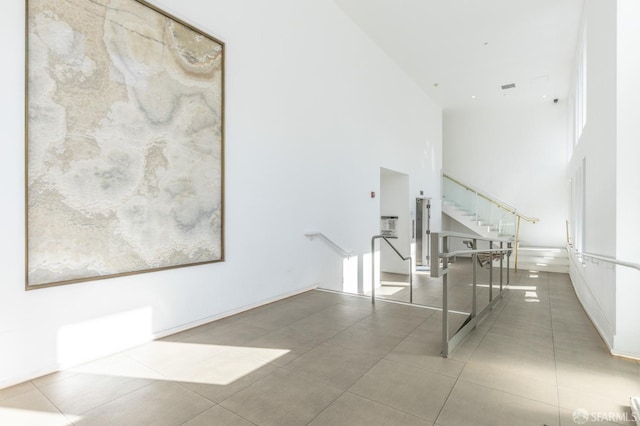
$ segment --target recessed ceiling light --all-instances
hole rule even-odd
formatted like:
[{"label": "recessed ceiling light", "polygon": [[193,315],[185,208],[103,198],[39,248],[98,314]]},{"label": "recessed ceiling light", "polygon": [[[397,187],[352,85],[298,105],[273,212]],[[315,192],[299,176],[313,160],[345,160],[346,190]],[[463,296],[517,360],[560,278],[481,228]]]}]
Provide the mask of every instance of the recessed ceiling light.
[{"label": "recessed ceiling light", "polygon": [[474,95],[471,96],[472,99],[476,99],[476,96]]},{"label": "recessed ceiling light", "polygon": [[547,95],[546,94],[541,97],[543,98],[547,98]]}]

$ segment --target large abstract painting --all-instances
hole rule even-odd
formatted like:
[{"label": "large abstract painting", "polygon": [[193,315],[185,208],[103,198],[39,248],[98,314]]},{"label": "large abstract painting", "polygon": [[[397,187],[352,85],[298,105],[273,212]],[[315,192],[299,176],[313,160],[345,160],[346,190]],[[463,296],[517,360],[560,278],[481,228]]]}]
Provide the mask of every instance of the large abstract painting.
[{"label": "large abstract painting", "polygon": [[223,108],[223,43],[140,0],[27,0],[27,68],[26,167],[27,255],[26,288],[30,289],[223,260]]}]

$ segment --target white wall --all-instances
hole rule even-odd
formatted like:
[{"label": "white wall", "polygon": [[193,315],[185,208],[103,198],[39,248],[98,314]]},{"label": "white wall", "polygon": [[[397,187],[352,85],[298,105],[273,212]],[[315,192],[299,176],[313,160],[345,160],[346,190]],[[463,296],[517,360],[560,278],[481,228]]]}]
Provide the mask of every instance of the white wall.
[{"label": "white wall", "polygon": [[521,226],[520,239],[522,245],[560,247],[565,245],[565,222],[567,218],[568,188],[566,177],[567,156],[566,149],[567,113],[563,98],[558,105],[547,99],[514,107],[488,109],[448,110],[444,112],[443,127],[444,148],[443,159],[443,169],[454,177],[515,207],[524,215],[538,217],[541,222],[534,224],[523,222]]},{"label": "white wall", "polygon": [[615,257],[616,253],[616,67],[616,2],[607,2],[586,0],[583,15],[587,29],[587,87],[586,91],[587,107],[586,123],[578,144],[574,148],[573,154],[568,171],[568,177],[577,180],[583,160],[586,158],[586,182],[584,251]]},{"label": "white wall", "polygon": [[[619,259],[640,263],[640,245],[637,240],[640,235],[640,222],[639,218],[640,206],[640,168],[638,164],[640,157],[640,121],[638,115],[640,108],[640,80],[640,58],[638,54],[640,43],[640,32],[637,27],[640,20],[640,3],[636,0],[617,0],[617,106],[616,151],[617,158],[616,177],[617,200],[616,219],[617,236],[616,243],[616,254]],[[637,306],[640,299],[640,270],[619,267],[617,273],[617,308],[616,353],[640,357],[640,311]]]},{"label": "white wall", "polygon": [[640,262],[640,246],[637,239],[640,234],[640,220],[638,220],[640,209],[640,168],[638,164],[640,157],[640,121],[638,117],[640,110],[640,58],[638,54],[638,46],[640,46],[640,32],[637,25],[640,19],[640,3],[636,0],[618,0],[617,21],[617,91],[616,156],[617,202],[616,221],[619,229],[616,249],[618,256],[624,259],[633,259]]},{"label": "white wall", "polygon": [[150,338],[317,285],[332,285],[343,280],[343,259],[320,240],[311,241],[303,236],[308,230],[320,230],[357,254],[356,285],[364,286],[370,238],[379,228],[379,198],[370,199],[370,191],[379,192],[380,166],[409,174],[411,197],[422,191],[439,199],[439,175],[441,167],[441,110],[329,0],[302,2],[292,0],[258,1],[211,0],[157,1],[153,3],[226,42],[226,261],[222,263],[24,292],[24,0],[5,1],[0,19],[0,30],[4,45],[0,84],[0,123],[4,133],[0,153],[3,204],[0,213],[0,260],[0,387],[144,342]]},{"label": "white wall", "polygon": [[[640,169],[637,162],[640,157],[638,112],[640,108],[638,76],[640,72],[640,60],[636,52],[640,39],[637,23],[640,18],[640,4],[634,0],[618,0],[614,2],[586,0],[584,18],[587,31],[587,120],[583,133],[574,149],[569,171],[570,177],[579,174],[582,162],[586,160],[585,244],[584,251],[640,264],[640,247],[637,243],[640,227],[637,213],[640,208],[638,189],[640,185]],[[637,307],[640,296],[640,272],[630,268],[613,266],[606,262],[594,262],[571,270],[571,277],[577,292],[586,310],[615,354],[640,358],[640,312]],[[576,211],[581,206],[572,206]]]}]

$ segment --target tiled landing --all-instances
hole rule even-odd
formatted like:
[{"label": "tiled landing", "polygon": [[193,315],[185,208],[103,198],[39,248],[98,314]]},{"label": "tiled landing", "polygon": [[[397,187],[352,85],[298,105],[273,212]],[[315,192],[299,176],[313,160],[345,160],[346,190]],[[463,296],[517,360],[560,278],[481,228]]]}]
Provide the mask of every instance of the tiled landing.
[{"label": "tiled landing", "polygon": [[629,396],[640,395],[640,366],[637,362],[610,357],[576,299],[567,275],[548,273],[531,275],[525,272],[512,276],[512,288],[490,315],[448,359],[439,357],[441,316],[437,311],[383,302],[373,305],[366,299],[316,290],[156,341],[104,359],[0,391],[0,425],[340,425],[437,425],[441,426],[484,425],[574,425],[573,415],[580,407],[593,416],[612,412],[612,424],[630,425]]}]

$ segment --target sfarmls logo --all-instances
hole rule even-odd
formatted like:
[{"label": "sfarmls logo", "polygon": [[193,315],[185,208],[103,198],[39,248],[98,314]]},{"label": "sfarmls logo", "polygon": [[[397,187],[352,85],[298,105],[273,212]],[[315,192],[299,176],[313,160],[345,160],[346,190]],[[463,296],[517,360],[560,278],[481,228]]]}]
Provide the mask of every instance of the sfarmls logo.
[{"label": "sfarmls logo", "polygon": [[635,414],[624,412],[590,412],[582,407],[573,411],[573,421],[580,426],[592,422],[614,422],[623,423],[625,422],[634,423],[639,420]]}]

